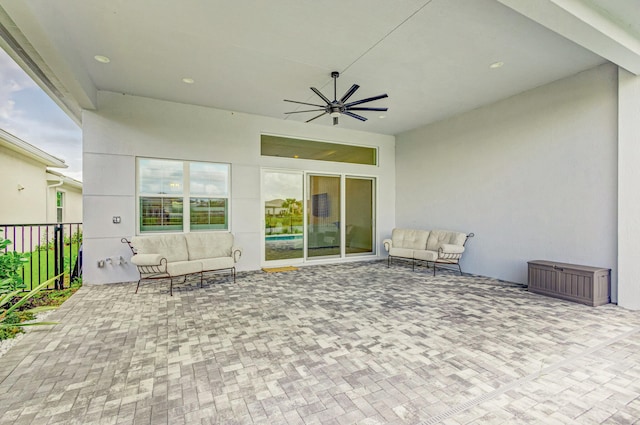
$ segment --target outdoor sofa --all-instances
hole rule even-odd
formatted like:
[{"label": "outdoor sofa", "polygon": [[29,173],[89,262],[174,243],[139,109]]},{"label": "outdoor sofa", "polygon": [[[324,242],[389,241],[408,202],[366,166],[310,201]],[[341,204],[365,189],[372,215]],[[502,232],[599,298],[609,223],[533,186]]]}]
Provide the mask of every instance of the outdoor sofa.
[{"label": "outdoor sofa", "polygon": [[131,263],[137,266],[140,276],[136,290],[136,294],[142,280],[153,279],[170,279],[170,293],[172,296],[173,279],[195,274],[200,274],[200,285],[202,286],[204,273],[229,270],[235,284],[236,272],[235,263],[239,260],[242,254],[242,250],[234,245],[234,236],[228,232],[193,232],[195,233],[149,235],[132,237],[130,241],[123,237],[122,242],[129,245],[133,253]]},{"label": "outdoor sofa", "polygon": [[413,270],[417,261],[426,263],[427,267],[433,267],[434,277],[436,272],[436,266],[457,267],[462,276],[462,272],[459,262],[465,250],[465,245],[468,238],[473,237],[473,233],[467,234],[453,231],[439,230],[401,229],[395,228],[392,232],[391,238],[383,241],[385,249],[388,253],[388,268],[393,258],[398,258],[411,261]]}]

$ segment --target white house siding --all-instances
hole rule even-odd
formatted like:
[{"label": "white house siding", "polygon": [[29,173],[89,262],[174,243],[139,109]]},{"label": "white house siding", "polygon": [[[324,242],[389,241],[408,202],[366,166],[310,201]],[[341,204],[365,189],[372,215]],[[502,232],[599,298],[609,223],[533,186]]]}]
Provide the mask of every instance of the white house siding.
[{"label": "white house siding", "polygon": [[[46,186],[46,167],[41,163],[0,145],[0,224],[21,224],[44,223],[47,219],[45,206]],[[24,188],[19,191],[19,187]]]},{"label": "white house siding", "polygon": [[527,283],[527,260],[543,259],[612,268],[612,297],[617,300],[617,71],[614,65],[603,65],[582,73],[440,122],[398,135],[396,139],[397,184],[396,209],[397,227],[440,228],[476,233],[476,237],[470,241],[461,265],[464,271],[523,283]]},{"label": "white house siding", "polygon": [[[231,229],[244,252],[238,266],[239,270],[251,270],[260,268],[261,235],[264,207],[261,203],[260,184],[261,168],[297,169],[321,172],[349,173],[376,177],[378,184],[378,205],[377,224],[379,233],[378,250],[382,252],[382,237],[388,235],[395,224],[395,138],[390,136],[289,121],[106,92],[100,92],[98,111],[83,111],[84,278],[87,283],[105,283],[138,280],[138,275],[134,267],[129,264],[119,265],[114,263],[103,268],[97,268],[97,260],[114,257],[131,257],[127,247],[120,242],[121,237],[130,237],[136,233],[136,199],[135,158],[139,156],[230,163],[232,172],[231,211]],[[379,147],[379,166],[373,166],[260,156],[260,137],[262,133]],[[121,224],[112,224],[112,216],[121,216]]]},{"label": "white house siding", "polygon": [[71,222],[73,223],[82,222],[83,217],[82,210],[82,196],[83,198],[82,191],[75,188],[65,188],[67,198],[67,202],[65,214],[65,222]]}]

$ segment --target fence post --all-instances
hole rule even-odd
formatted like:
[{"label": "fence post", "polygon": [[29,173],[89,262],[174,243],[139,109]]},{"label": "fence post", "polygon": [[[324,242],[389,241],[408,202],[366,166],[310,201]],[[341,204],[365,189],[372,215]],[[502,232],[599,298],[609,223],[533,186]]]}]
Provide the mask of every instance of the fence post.
[{"label": "fence post", "polygon": [[[54,226],[54,274],[57,275],[64,272],[64,246],[63,227],[60,223]],[[64,275],[56,279],[55,285],[55,289],[64,289]]]}]

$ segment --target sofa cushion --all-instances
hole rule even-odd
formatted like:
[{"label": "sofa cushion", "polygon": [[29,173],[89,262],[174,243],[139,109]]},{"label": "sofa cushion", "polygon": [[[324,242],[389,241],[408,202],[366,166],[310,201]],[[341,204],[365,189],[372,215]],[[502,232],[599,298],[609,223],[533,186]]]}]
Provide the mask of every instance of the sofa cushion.
[{"label": "sofa cushion", "polygon": [[414,258],[420,260],[433,262],[436,261],[438,257],[438,253],[434,251],[424,250],[418,250],[414,251]]},{"label": "sofa cushion", "polygon": [[234,261],[232,257],[221,257],[217,258],[202,259],[198,261],[202,264],[203,271],[212,271],[217,270],[230,269],[234,267]]},{"label": "sofa cushion", "polygon": [[137,266],[157,266],[161,265],[161,261],[164,257],[159,254],[135,254],[131,259],[132,263]]},{"label": "sofa cushion", "polygon": [[424,250],[427,246],[427,242],[430,232],[425,230],[409,229],[393,229],[392,234],[392,247],[396,248],[415,249]]},{"label": "sofa cushion", "polygon": [[441,244],[441,246],[439,250],[440,253],[455,254],[462,254],[465,250],[464,246],[451,244]]},{"label": "sofa cushion", "polygon": [[431,230],[426,246],[427,250],[436,251],[440,248],[442,244],[463,245],[466,240],[466,234],[462,233],[449,231],[439,230]]},{"label": "sofa cushion", "polygon": [[413,249],[401,248],[396,248],[395,246],[390,249],[389,254],[391,256],[409,258],[413,258],[413,254],[414,250]]},{"label": "sofa cushion", "polygon": [[232,234],[228,232],[198,232],[196,233],[189,233],[185,235],[186,241],[188,248],[190,260],[197,260],[232,256],[232,247],[234,242],[234,238]]},{"label": "sofa cushion", "polygon": [[136,236],[131,239],[131,243],[138,254],[159,254],[166,258],[168,262],[184,261],[189,260],[186,242],[184,234],[165,234],[161,235]]},{"label": "sofa cushion", "polygon": [[172,276],[178,276],[202,272],[202,264],[198,261],[178,261],[176,262],[171,262],[167,264],[167,272]]}]

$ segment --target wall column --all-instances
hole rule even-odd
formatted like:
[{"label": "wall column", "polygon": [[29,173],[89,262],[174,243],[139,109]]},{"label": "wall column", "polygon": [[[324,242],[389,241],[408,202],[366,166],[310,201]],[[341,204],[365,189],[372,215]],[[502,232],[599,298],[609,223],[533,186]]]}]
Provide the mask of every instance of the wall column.
[{"label": "wall column", "polygon": [[635,310],[640,310],[640,161],[640,78],[619,67],[618,78],[618,304],[623,307]]}]

